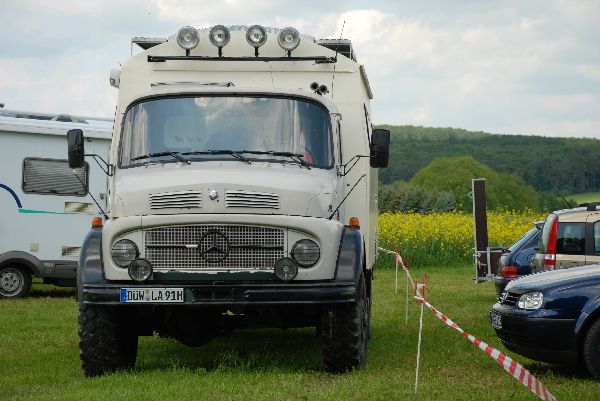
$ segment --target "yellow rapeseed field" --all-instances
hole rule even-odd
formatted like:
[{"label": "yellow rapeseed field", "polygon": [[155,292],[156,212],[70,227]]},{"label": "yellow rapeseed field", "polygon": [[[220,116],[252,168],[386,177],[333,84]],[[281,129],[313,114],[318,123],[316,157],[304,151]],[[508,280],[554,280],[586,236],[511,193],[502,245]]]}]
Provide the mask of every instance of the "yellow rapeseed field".
[{"label": "yellow rapeseed field", "polygon": [[[402,255],[410,255],[411,265],[435,265],[460,263],[471,260],[474,246],[473,223],[472,215],[462,212],[434,213],[425,214],[413,213],[396,213],[384,212],[379,217],[379,239],[380,245],[393,250],[398,246]],[[532,227],[532,223],[539,220],[544,220],[546,216],[530,211],[489,211],[488,216],[488,233],[490,246],[502,246],[507,247],[511,245]]]}]

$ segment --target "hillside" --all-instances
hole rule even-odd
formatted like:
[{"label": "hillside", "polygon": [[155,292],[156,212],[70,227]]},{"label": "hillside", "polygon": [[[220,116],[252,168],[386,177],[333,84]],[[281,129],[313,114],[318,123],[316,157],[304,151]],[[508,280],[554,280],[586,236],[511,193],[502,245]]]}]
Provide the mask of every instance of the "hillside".
[{"label": "hillside", "polygon": [[383,125],[378,127],[389,129],[392,134],[392,143],[390,151],[390,162],[388,168],[380,170],[380,180],[387,184],[397,180],[409,181],[415,173],[439,157],[471,156],[499,172],[521,176],[525,182],[539,191],[551,191],[565,194],[600,191],[600,139],[556,138],[533,136],[492,134],[449,128],[433,128],[409,126],[395,126]]}]

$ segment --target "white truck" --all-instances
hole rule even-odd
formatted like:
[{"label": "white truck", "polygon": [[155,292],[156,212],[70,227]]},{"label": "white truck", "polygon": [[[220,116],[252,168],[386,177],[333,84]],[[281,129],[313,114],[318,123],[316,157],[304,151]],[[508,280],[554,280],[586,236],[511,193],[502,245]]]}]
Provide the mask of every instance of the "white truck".
[{"label": "white truck", "polygon": [[64,286],[75,286],[78,262],[82,239],[89,230],[91,220],[99,211],[88,193],[92,193],[99,200],[105,199],[107,180],[98,169],[90,169],[87,164],[76,170],[74,175],[65,157],[66,131],[72,128],[79,128],[86,132],[88,150],[107,158],[112,132],[112,120],[106,119],[37,113],[0,109],[0,158],[1,162],[0,179],[0,298],[16,298],[26,296],[30,289],[32,277],[42,278],[44,282]]},{"label": "white truck", "polygon": [[[322,338],[325,370],[338,373],[365,366],[370,319],[372,267],[377,253],[377,168],[386,166],[389,152],[389,131],[372,129],[369,101],[372,96],[364,68],[357,63],[349,40],[315,40],[292,29],[218,25],[210,29],[183,28],[171,38],[133,38],[145,50],[123,62],[120,69],[111,71],[110,83],[120,89],[109,161],[108,220],[89,232],[82,247],[78,280],[80,354],[85,375],[93,376],[135,365],[138,337],[157,333],[194,347],[236,328],[281,327],[316,327]],[[69,164],[76,169],[84,164],[84,136],[80,130],[69,131]]]}]

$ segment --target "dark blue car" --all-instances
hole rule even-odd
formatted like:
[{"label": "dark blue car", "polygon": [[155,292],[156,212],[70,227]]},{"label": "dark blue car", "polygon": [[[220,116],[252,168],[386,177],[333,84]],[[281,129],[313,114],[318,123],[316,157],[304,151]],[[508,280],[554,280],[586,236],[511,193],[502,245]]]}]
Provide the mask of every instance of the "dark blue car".
[{"label": "dark blue car", "polygon": [[501,255],[498,264],[497,273],[494,280],[497,294],[500,296],[506,285],[511,281],[522,276],[527,275],[532,273],[532,268],[531,264],[534,258],[540,237],[544,221],[534,222],[534,226],[528,231],[516,242]]},{"label": "dark blue car", "polygon": [[491,323],[502,342],[507,348],[523,356],[544,362],[569,364],[581,362],[594,377],[600,379],[600,265],[596,264],[546,272],[527,276],[510,282],[490,313]]}]

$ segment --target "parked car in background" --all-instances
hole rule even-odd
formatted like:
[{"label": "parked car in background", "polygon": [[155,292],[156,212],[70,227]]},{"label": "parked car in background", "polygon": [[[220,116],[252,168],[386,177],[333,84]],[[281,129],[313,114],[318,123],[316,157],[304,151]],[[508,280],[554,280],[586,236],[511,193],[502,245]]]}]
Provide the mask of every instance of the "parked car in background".
[{"label": "parked car in background", "polygon": [[497,273],[494,280],[498,296],[500,296],[505,287],[510,281],[525,275],[531,274],[532,270],[531,264],[535,255],[544,221],[539,221],[534,223],[532,228],[528,231],[517,241],[509,248],[505,250],[499,259]]},{"label": "parked car in background", "polygon": [[535,272],[573,267],[579,265],[591,264],[600,262],[600,213],[597,209],[598,203],[591,203],[587,206],[553,212],[547,218],[541,234],[538,253],[534,256],[533,268]]},{"label": "parked car in background", "polygon": [[529,358],[545,362],[569,364],[582,363],[594,378],[600,379],[600,264],[595,264],[564,270],[549,271],[521,278],[508,283],[498,302],[494,305],[490,315],[492,325],[504,345],[512,351]]}]

